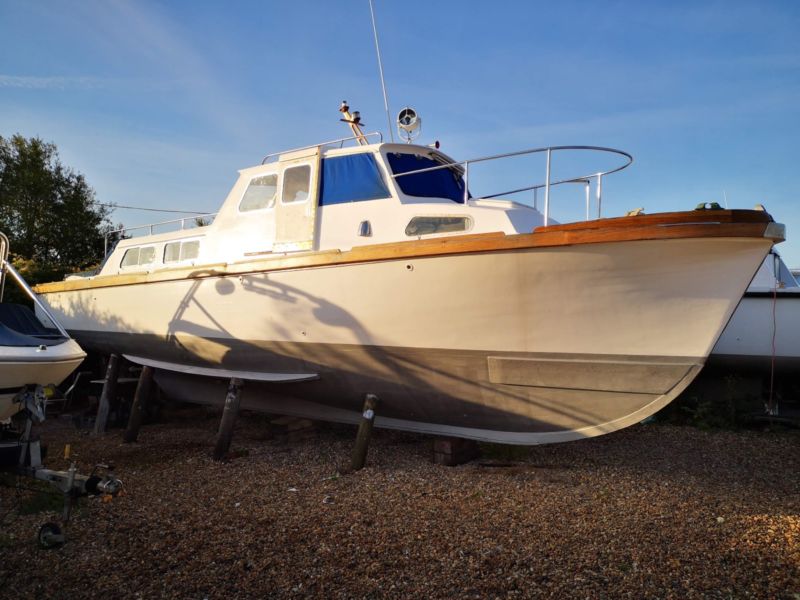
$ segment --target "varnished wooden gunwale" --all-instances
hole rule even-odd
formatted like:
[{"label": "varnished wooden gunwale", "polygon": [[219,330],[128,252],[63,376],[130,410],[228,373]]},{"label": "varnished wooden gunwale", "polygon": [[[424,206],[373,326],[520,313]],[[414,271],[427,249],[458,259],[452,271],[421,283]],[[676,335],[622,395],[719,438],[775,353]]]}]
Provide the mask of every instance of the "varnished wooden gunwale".
[{"label": "varnished wooden gunwale", "polygon": [[570,231],[615,228],[640,227],[644,225],[658,225],[684,223],[682,224],[715,222],[722,223],[768,223],[773,221],[772,217],[764,211],[754,210],[731,209],[729,210],[702,210],[647,214],[612,218],[606,218],[589,221],[560,224],[536,228],[535,231]]},{"label": "varnished wooden gunwale", "polygon": [[501,232],[455,236],[355,247],[348,251],[333,250],[284,254],[228,264],[218,263],[145,272],[100,276],[95,278],[46,283],[34,287],[37,293],[45,294],[189,279],[238,275],[286,270],[460,254],[493,252],[586,244],[652,240],[726,237],[759,238],[764,236],[772,217],[761,211],[726,210],[722,211],[695,211],[646,215],[605,219],[536,228],[532,233],[508,235]]}]

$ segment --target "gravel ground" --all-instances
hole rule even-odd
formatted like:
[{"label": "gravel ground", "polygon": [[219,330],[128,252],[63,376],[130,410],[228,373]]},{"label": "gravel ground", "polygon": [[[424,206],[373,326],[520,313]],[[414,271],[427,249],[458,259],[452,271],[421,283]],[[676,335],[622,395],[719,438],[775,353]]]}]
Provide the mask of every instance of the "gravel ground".
[{"label": "gravel ground", "polygon": [[[44,435],[52,450],[48,467],[65,468],[60,449],[69,441],[84,473],[97,461],[114,461],[127,493],[109,503],[87,499],[68,526],[68,544],[57,550],[39,550],[34,541],[39,526],[57,514],[7,515],[0,527],[0,597],[23,598],[435,598],[573,597],[578,598],[800,598],[800,432],[712,432],[662,425],[641,425],[600,438],[515,452],[513,460],[483,459],[455,468],[430,463],[431,439],[376,429],[365,470],[338,476],[337,466],[348,463],[356,428],[324,426],[314,439],[292,444],[270,439],[264,417],[243,413],[232,446],[238,457],[221,464],[210,460],[218,418],[203,408],[171,412],[163,423],[143,427],[138,444],[122,445],[120,431],[92,438],[61,422],[49,421]],[[26,494],[0,486],[0,516]]]}]

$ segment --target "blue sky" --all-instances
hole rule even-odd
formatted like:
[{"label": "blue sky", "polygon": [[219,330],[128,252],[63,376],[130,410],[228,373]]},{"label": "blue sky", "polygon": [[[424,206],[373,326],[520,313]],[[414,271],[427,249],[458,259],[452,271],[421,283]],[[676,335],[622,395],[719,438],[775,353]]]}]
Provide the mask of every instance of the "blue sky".
[{"label": "blue sky", "polygon": [[[604,214],[611,217],[642,205],[649,212],[689,209],[701,202],[727,200],[729,207],[749,208],[760,202],[788,229],[788,240],[779,248],[791,266],[800,266],[800,212],[797,195],[797,142],[800,132],[800,1],[702,2],[505,2],[374,0],[392,114],[410,104],[423,116],[423,142],[441,141],[443,150],[458,159],[549,145],[591,144],[621,148],[635,155],[635,165],[604,182]],[[211,2],[91,0],[61,1],[0,0],[0,135],[37,136],[57,144],[63,161],[85,175],[102,202],[209,212],[217,210],[241,168],[258,163],[265,153],[347,135],[336,108],[343,98],[361,112],[369,130],[387,130],[367,0],[272,2]],[[489,192],[541,179],[541,163],[518,161],[499,174],[481,173]],[[582,195],[562,190],[554,199],[554,215],[564,220],[581,218]],[[113,221],[132,225],[162,219],[162,215],[117,209]],[[556,174],[575,176],[567,167],[596,171],[606,163],[573,164],[562,161]]]}]

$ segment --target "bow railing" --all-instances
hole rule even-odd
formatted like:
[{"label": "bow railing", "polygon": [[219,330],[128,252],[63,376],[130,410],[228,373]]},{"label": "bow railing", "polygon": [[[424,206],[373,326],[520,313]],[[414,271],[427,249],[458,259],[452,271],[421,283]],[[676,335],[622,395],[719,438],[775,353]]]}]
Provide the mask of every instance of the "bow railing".
[{"label": "bow railing", "polygon": [[[534,191],[534,208],[538,209],[538,191],[544,188],[544,225],[548,225],[550,209],[550,192],[552,187],[567,184],[586,184],[586,219],[590,219],[590,187],[592,180],[596,183],[595,187],[597,204],[597,219],[601,216],[603,177],[620,171],[633,164],[633,156],[627,152],[613,148],[594,146],[554,146],[530,149],[448,163],[393,175],[394,179],[420,173],[444,169],[454,169],[464,176],[464,203],[469,199],[469,187],[470,165],[509,158],[542,153],[546,153],[546,164],[544,181],[527,186],[481,196],[480,199],[489,199],[527,191]],[[612,169],[584,174],[554,181],[552,179],[553,154],[561,151],[591,151],[619,155],[625,159],[624,163]]]}]

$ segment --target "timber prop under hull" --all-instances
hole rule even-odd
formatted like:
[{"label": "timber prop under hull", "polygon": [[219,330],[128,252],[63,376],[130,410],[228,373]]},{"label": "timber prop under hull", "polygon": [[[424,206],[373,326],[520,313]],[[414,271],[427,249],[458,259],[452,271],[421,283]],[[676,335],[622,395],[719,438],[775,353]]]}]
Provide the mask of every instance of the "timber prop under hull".
[{"label": "timber prop under hull", "polygon": [[222,403],[225,391],[215,379],[171,371],[198,366],[222,371],[307,375],[310,382],[245,384],[244,407],[335,421],[355,421],[366,392],[380,397],[378,426],[517,444],[560,442],[610,432],[640,421],[670,402],[696,376],[773,241],[781,237],[765,214],[751,211],[709,211],[614,219],[537,229],[533,234],[468,236],[359,248],[349,252],[288,255],[260,262],[108,278],[39,286],[51,308],[85,348],[121,353],[170,366],[156,375],[166,392],[186,401]]}]

